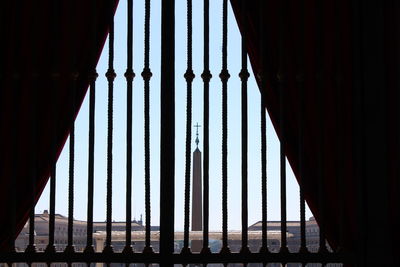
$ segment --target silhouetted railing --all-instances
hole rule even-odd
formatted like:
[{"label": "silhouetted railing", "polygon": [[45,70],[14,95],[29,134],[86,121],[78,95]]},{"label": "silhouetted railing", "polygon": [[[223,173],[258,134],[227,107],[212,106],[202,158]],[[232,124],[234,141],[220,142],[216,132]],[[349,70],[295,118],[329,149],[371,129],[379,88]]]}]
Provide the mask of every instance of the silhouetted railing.
[{"label": "silhouetted railing", "polygon": [[[123,250],[118,252],[113,249],[112,193],[113,175],[113,106],[114,80],[116,76],[114,69],[114,11],[110,8],[109,20],[108,69],[105,75],[108,82],[107,151],[107,190],[105,236],[105,246],[100,250],[94,246],[93,206],[99,203],[94,204],[94,152],[96,79],[98,75],[94,65],[88,78],[89,84],[88,184],[87,199],[86,245],[82,251],[74,250],[74,177],[75,145],[74,138],[75,130],[74,121],[71,121],[69,148],[68,241],[64,251],[57,251],[55,239],[56,163],[52,164],[50,180],[50,202],[48,242],[45,252],[37,251],[35,244],[35,215],[33,206],[29,219],[29,244],[25,252],[14,252],[0,254],[0,262],[24,262],[30,264],[36,262],[65,262],[69,264],[76,262],[91,263],[157,263],[163,266],[194,263],[206,264],[217,263],[259,263],[263,265],[270,263],[338,263],[350,261],[345,255],[327,249],[323,228],[320,232],[319,251],[311,253],[307,249],[304,195],[300,185],[300,231],[301,235],[300,250],[296,252],[289,252],[287,238],[286,195],[286,170],[284,121],[285,103],[285,73],[279,73],[280,111],[281,148],[280,155],[280,197],[281,215],[279,245],[279,251],[271,251],[268,241],[267,220],[267,156],[266,113],[264,101],[261,97],[261,188],[262,204],[260,208],[262,212],[261,229],[257,233],[260,237],[260,250],[252,253],[249,248],[248,213],[248,117],[247,81],[250,76],[247,64],[247,54],[245,44],[246,35],[242,36],[241,54],[228,56],[228,0],[222,0],[222,64],[220,74],[222,93],[222,123],[221,127],[222,143],[222,232],[221,237],[222,243],[220,252],[212,253],[209,246],[209,193],[209,136],[210,82],[211,78],[209,52],[209,0],[204,0],[204,38],[203,55],[204,69],[201,75],[204,88],[203,111],[204,160],[203,169],[203,229],[201,237],[204,243],[200,253],[191,252],[189,236],[190,196],[192,105],[192,82],[195,77],[192,67],[192,57],[202,53],[192,52],[192,0],[187,0],[187,69],[184,75],[187,85],[185,172],[185,187],[183,248],[180,253],[174,253],[174,234],[175,136],[175,5],[173,0],[162,0],[161,30],[161,111],[160,180],[160,221],[159,240],[154,240],[151,229],[150,190],[151,186],[150,181],[150,81],[152,74],[150,67],[150,14],[151,0],[145,0],[144,43],[144,67],[141,75],[144,81],[144,134],[145,226],[142,233],[144,241],[143,250],[133,249],[132,243],[137,234],[132,227],[132,111],[133,83],[135,75],[133,68],[133,0],[127,0],[127,65],[125,74],[127,110],[126,129],[126,225]],[[228,58],[237,56],[241,58],[241,70],[239,74],[241,81],[241,169],[241,220],[242,224],[241,237],[241,248],[239,252],[234,252],[229,249],[228,216],[228,109],[228,81],[230,77],[228,69]],[[281,16],[280,29],[280,63],[284,64],[284,50],[285,12],[283,8],[279,11]],[[303,134],[303,115],[300,111],[300,140]],[[96,39],[96,23],[92,22],[92,40]],[[151,241],[159,241],[159,251],[153,250]],[[265,76],[260,72],[260,86],[265,86]],[[71,80],[76,81],[78,73],[72,73]],[[96,1],[92,1],[93,7],[92,12],[96,12]],[[300,92],[300,102],[303,110],[303,96]],[[321,203],[323,192],[319,192],[319,200]],[[298,82],[301,89],[302,81],[299,76]],[[55,32],[59,25],[53,24]],[[52,100],[52,106],[57,106],[56,102]],[[300,154],[303,148],[300,141]],[[76,91],[74,83],[71,90]],[[300,176],[302,171],[300,158]]]}]

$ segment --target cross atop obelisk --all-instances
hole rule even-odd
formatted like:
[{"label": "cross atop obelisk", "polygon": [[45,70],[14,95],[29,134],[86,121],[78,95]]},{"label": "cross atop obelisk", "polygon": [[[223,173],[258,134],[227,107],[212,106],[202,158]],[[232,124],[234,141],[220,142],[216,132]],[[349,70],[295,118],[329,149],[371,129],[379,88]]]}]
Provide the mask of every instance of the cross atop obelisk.
[{"label": "cross atop obelisk", "polygon": [[194,127],[196,127],[196,136],[195,143],[196,141],[196,146],[198,149],[199,140],[198,135],[199,137],[198,128],[202,126],[198,124],[198,121]]}]

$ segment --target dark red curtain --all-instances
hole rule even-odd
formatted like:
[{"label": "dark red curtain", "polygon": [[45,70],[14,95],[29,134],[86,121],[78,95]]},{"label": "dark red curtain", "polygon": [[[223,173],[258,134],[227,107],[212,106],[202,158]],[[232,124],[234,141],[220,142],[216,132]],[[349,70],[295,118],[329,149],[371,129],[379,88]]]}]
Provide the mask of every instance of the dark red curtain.
[{"label": "dark red curtain", "polygon": [[[1,48],[0,133],[1,131],[0,206],[0,250],[7,250],[11,239],[20,231],[27,220],[33,199],[37,201],[48,180],[51,163],[57,158],[68,136],[72,118],[76,116],[88,88],[89,75],[97,62],[108,32],[108,19],[117,6],[117,1],[85,1],[72,0],[68,1],[3,1],[1,11],[1,29],[2,35]],[[72,76],[78,75],[75,86]],[[16,223],[16,229],[12,228]],[[76,91],[71,90],[75,87]]]},{"label": "dark red curtain", "polygon": [[[398,1],[384,1],[372,4],[362,1],[333,0],[287,1],[276,0],[264,1],[230,0],[240,29],[246,40],[246,44],[255,76],[264,78],[264,82],[257,80],[276,131],[281,139],[280,119],[284,120],[284,134],[286,154],[299,182],[303,181],[303,188],[307,202],[332,247],[352,254],[361,265],[384,263],[391,264],[398,263],[399,258],[396,254],[398,250],[400,201],[399,196],[399,128],[400,122],[399,73],[399,27],[400,9]],[[284,92],[284,113],[280,112],[280,92]],[[300,125],[301,117],[303,130],[301,136]]]}]

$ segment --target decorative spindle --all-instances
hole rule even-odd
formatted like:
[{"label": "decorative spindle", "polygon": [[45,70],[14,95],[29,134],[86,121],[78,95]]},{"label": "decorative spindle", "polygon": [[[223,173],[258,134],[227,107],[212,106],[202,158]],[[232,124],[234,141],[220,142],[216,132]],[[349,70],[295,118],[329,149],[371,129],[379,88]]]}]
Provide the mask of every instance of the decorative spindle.
[{"label": "decorative spindle", "polygon": [[204,100],[203,121],[204,119],[203,136],[203,177],[204,182],[203,189],[203,247],[201,253],[206,254],[211,253],[209,246],[209,240],[208,236],[209,228],[209,83],[212,77],[209,68],[209,0],[204,0],[204,12],[203,16],[204,30],[204,42],[203,46],[204,54],[203,62],[204,68],[203,72],[201,76],[203,80],[204,86]]},{"label": "decorative spindle", "polygon": [[74,207],[74,178],[75,156],[75,108],[76,86],[76,82],[78,78],[79,74],[77,72],[73,72],[71,75],[72,84],[71,93],[70,131],[69,142],[69,175],[68,198],[68,231],[67,235],[68,235],[67,245],[65,249],[65,253],[74,253],[73,238],[73,229]]},{"label": "decorative spindle", "polygon": [[182,251],[183,254],[191,253],[189,246],[189,229],[190,207],[190,183],[191,175],[190,177],[191,163],[191,143],[192,113],[192,82],[195,76],[192,69],[192,0],[187,0],[187,69],[184,75],[187,85],[187,95],[186,118],[186,136],[185,159],[185,186],[184,209],[184,245]]},{"label": "decorative spindle", "polygon": [[266,107],[264,98],[262,94],[261,95],[260,105],[261,117],[261,158],[261,179],[262,207],[262,242],[260,250],[261,253],[268,253],[267,236],[267,150],[266,127]]},{"label": "decorative spindle", "polygon": [[228,246],[228,207],[227,203],[228,181],[228,164],[227,160],[228,152],[227,142],[228,136],[228,119],[227,121],[228,112],[227,108],[228,106],[227,83],[230,76],[227,67],[227,33],[228,35],[227,26],[227,0],[223,0],[223,13],[222,50],[222,69],[220,75],[219,75],[222,82],[222,246],[221,253],[223,254],[230,253],[230,250]]},{"label": "decorative spindle", "polygon": [[50,111],[52,115],[51,120],[53,121],[52,128],[51,149],[50,176],[50,201],[49,208],[50,206],[49,223],[49,235],[48,244],[45,250],[48,254],[57,252],[54,245],[55,219],[55,212],[56,190],[56,160],[57,156],[58,114],[58,96],[59,98],[57,87],[58,89],[60,75],[58,71],[59,67],[56,58],[58,57],[57,52],[54,48],[58,46],[59,34],[59,9],[60,7],[58,3],[54,2],[52,6],[51,15],[53,19],[53,23],[51,26],[52,31],[53,51],[51,51],[53,58],[51,73],[49,73],[49,79],[51,79],[53,87],[53,90],[51,90],[51,100]]},{"label": "decorative spindle", "polygon": [[280,192],[281,214],[281,246],[280,253],[288,253],[287,240],[287,220],[286,187],[286,161],[285,150],[286,146],[285,127],[286,103],[286,78],[285,73],[286,69],[285,52],[286,39],[285,41],[286,23],[285,17],[286,13],[286,1],[283,1],[279,9],[280,14],[279,25],[279,46],[278,51],[279,55],[279,69],[276,78],[279,84],[279,118],[280,140]]},{"label": "decorative spindle", "polygon": [[116,74],[114,70],[114,22],[113,1],[110,1],[109,14],[109,38],[108,69],[105,75],[107,79],[108,83],[108,112],[107,119],[108,123],[107,130],[107,177],[106,216],[106,235],[105,246],[102,253],[113,253],[112,243],[111,245],[112,237],[112,195],[113,163],[113,109],[114,87],[114,79],[116,78]]},{"label": "decorative spindle", "polygon": [[[89,88],[89,116],[88,157],[88,189],[87,218],[87,235],[86,246],[84,250],[85,253],[90,254],[94,253],[93,240],[93,209],[94,187],[94,155],[95,133],[95,103],[96,85],[96,81],[98,74],[96,70],[97,56],[94,50],[92,50],[91,55],[91,66],[90,71],[88,76]],[[93,20],[92,18],[90,27],[91,31],[91,43],[93,47],[96,45],[97,35],[97,26],[96,15],[97,7],[96,9],[97,1],[95,0],[91,0],[92,11]]]},{"label": "decorative spindle", "polygon": [[299,126],[298,148],[299,174],[299,183],[300,205],[300,253],[307,253],[308,251],[306,244],[305,202],[304,193],[305,182],[304,179],[304,145],[303,143],[304,137],[304,82],[304,19],[305,5],[304,0],[300,2],[299,16],[299,20],[298,22],[300,30],[299,34],[300,38],[297,55],[298,55],[297,59],[298,73],[296,77],[296,83],[298,87],[299,93],[299,110],[298,114]]},{"label": "decorative spindle", "polygon": [[[260,249],[260,253],[264,254],[269,252],[267,242],[267,152],[266,119],[266,110],[265,95],[267,88],[267,81],[266,52],[264,48],[266,45],[266,39],[265,34],[261,34],[259,43],[258,44],[260,53],[261,61],[260,68],[257,74],[257,79],[259,80],[260,90],[260,113],[261,122],[260,120],[261,136],[261,191],[262,201],[261,205],[262,221],[262,243]],[[266,6],[265,1],[260,1],[260,8],[258,13],[259,17],[260,32],[265,32],[266,26],[266,20],[263,12],[266,10]]]},{"label": "decorative spindle", "polygon": [[150,242],[151,228],[151,215],[150,182],[150,80],[152,76],[149,63],[150,55],[150,0],[145,0],[145,13],[144,36],[144,68],[141,74],[143,78],[144,82],[144,139],[145,179],[145,229],[146,233],[145,238],[145,245],[144,252],[149,253],[153,252]]},{"label": "decorative spindle", "polygon": [[[93,67],[88,77],[89,85],[90,86],[89,90],[89,134],[88,141],[89,145],[88,150],[88,189],[87,224],[87,234],[86,247],[84,251],[86,253],[94,253],[93,240],[93,209],[94,187],[94,155],[95,133],[95,105],[96,85],[96,81],[98,74],[96,70],[94,60],[92,56],[92,60]],[[95,28],[93,34],[95,36]]]},{"label": "decorative spindle", "polygon": [[123,251],[125,254],[129,254],[133,253],[131,242],[132,220],[132,203],[131,205],[132,199],[132,93],[133,81],[135,74],[133,71],[133,0],[127,0],[127,68],[125,74],[126,81],[127,85],[127,119],[126,123],[127,127],[126,132],[126,196],[126,223],[125,246]]},{"label": "decorative spindle", "polygon": [[242,68],[239,74],[241,81],[241,99],[242,103],[241,108],[241,114],[242,122],[241,129],[242,141],[241,139],[242,147],[242,246],[240,252],[245,254],[250,252],[248,245],[248,180],[248,127],[247,94],[247,82],[249,77],[249,73],[247,69],[247,60],[246,41],[245,36],[246,35],[242,34],[242,41],[241,54]]}]

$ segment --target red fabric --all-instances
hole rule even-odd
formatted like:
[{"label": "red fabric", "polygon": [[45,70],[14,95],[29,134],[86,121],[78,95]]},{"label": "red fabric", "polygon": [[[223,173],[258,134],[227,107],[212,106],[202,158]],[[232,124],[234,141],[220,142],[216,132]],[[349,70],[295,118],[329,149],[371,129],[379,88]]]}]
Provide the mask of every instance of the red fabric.
[{"label": "red fabric", "polygon": [[[378,250],[381,245],[388,258],[382,256],[381,261],[392,262],[399,257],[392,252],[398,250],[399,226],[399,127],[400,121],[399,100],[399,4],[395,0],[371,6],[362,1],[333,0],[287,1],[274,0],[263,1],[230,0],[241,32],[248,38],[246,44],[253,70],[256,76],[264,65],[267,82],[262,93],[277,134],[281,138],[279,124],[280,120],[279,83],[276,74],[283,72],[284,82],[283,87],[287,95],[286,112],[284,116],[286,141],[286,155],[295,174],[299,180],[299,83],[297,79],[299,72],[299,56],[304,55],[304,96],[305,102],[304,119],[303,158],[305,199],[319,224],[325,229],[327,239],[333,248],[340,248],[348,252],[364,251],[363,258],[373,257],[366,252],[370,247]],[[369,170],[378,168],[368,163],[368,157],[378,159],[384,157],[384,165],[379,166],[378,176],[369,179]],[[365,130],[370,126],[384,137],[372,141],[367,138],[371,134]],[[387,153],[374,155],[373,149],[379,142]],[[284,51],[283,68],[279,68],[279,50],[282,46]],[[318,204],[318,186],[323,184],[322,206]],[[373,211],[370,204],[376,201],[384,204]],[[369,81],[377,81],[380,86],[369,89]],[[285,28],[280,28],[280,14],[284,14]],[[318,174],[318,161],[324,166],[322,176]],[[323,85],[318,87],[318,74],[323,74]],[[322,44],[322,51],[318,59],[318,37]],[[342,241],[339,234],[341,224],[344,232]],[[336,64],[340,67],[340,77],[337,77]],[[283,43],[279,44],[279,35],[283,33]],[[300,34],[302,22],[304,26],[304,35]],[[322,97],[318,99],[318,90],[322,90]],[[383,101],[374,101],[370,94]],[[377,116],[364,117],[366,112]],[[339,176],[344,178],[341,187]],[[318,20],[319,13],[323,19]],[[318,65],[319,58],[323,64]],[[375,191],[374,182],[378,185]],[[264,46],[260,46],[263,38]]]},{"label": "red fabric", "polygon": [[[52,148],[53,128],[57,125],[56,150],[58,157],[69,134],[71,115],[76,116],[88,88],[88,74],[94,62],[96,64],[108,33],[108,24],[109,10],[115,10],[118,1],[96,1],[96,7],[91,6],[93,1],[51,1],[8,1],[2,8],[3,22],[1,28],[7,38],[2,38],[2,72],[0,99],[1,160],[0,193],[0,226],[4,226],[0,232],[0,250],[8,250],[7,245],[12,236],[5,229],[10,223],[13,212],[11,206],[12,179],[15,179],[16,216],[17,234],[21,230],[27,220],[31,204],[31,194],[34,189],[37,201],[48,180],[52,158]],[[76,70],[79,74],[76,84],[75,111],[71,109],[72,99],[71,90],[72,86],[71,75]],[[36,188],[28,187],[31,173],[32,153],[36,164]],[[56,92],[57,124],[54,121],[52,92]],[[97,36],[93,40],[92,29],[93,22],[96,26]],[[35,109],[37,114],[37,124],[31,123]],[[36,129],[36,138],[32,140],[33,124]],[[55,68],[58,75],[53,79]],[[53,6],[55,2],[59,5],[57,9]],[[93,52],[96,58],[93,62]],[[37,150],[32,152],[35,145]]]}]

